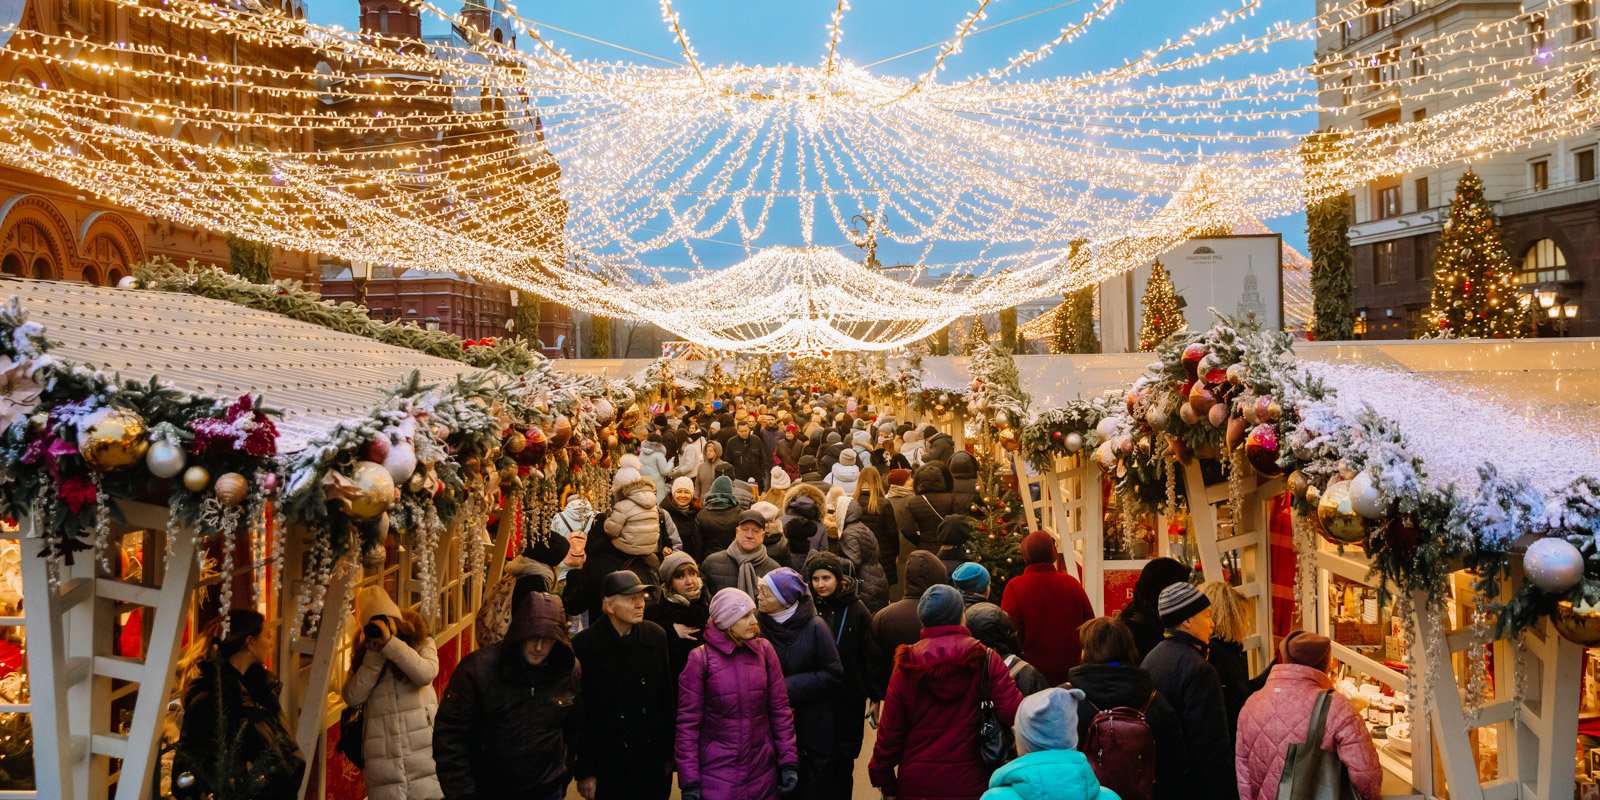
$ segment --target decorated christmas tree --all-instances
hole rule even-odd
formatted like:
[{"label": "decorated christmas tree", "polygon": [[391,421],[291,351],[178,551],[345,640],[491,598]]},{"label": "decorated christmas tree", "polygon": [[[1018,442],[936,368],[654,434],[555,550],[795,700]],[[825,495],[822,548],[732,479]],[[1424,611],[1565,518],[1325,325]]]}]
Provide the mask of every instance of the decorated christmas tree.
[{"label": "decorated christmas tree", "polygon": [[970,355],[976,352],[978,348],[989,344],[989,333],[982,317],[975,317],[972,322],[967,332],[966,343],[966,352]]},{"label": "decorated christmas tree", "polygon": [[1485,197],[1483,184],[1475,173],[1469,170],[1460,179],[1436,252],[1433,284],[1428,319],[1430,329],[1453,337],[1504,338],[1517,336],[1527,321],[1517,295],[1516,275],[1505,248],[1499,222]]},{"label": "decorated christmas tree", "polygon": [[1139,347],[1142,352],[1152,350],[1169,336],[1187,328],[1186,318],[1178,306],[1176,294],[1167,271],[1158,259],[1154,264],[1142,302],[1142,321],[1139,337]]},{"label": "decorated christmas tree", "polygon": [[977,456],[978,463],[977,488],[979,500],[971,510],[956,512],[969,514],[978,521],[968,548],[970,558],[988,569],[991,575],[991,601],[998,603],[1007,580],[1022,572],[1023,564],[1020,552],[1020,542],[1028,532],[1014,477],[1002,471],[1000,463],[987,453],[980,452]]},{"label": "decorated christmas tree", "polygon": [[1051,345],[1052,353],[1097,353],[1101,349],[1094,327],[1094,287],[1090,286],[1064,295],[1063,303],[1056,312],[1055,325]]}]

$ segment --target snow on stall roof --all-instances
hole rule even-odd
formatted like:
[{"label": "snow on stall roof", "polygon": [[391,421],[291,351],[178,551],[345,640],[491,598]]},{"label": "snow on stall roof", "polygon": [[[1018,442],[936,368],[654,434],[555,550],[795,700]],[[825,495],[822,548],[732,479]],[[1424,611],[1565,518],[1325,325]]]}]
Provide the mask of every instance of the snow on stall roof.
[{"label": "snow on stall roof", "polygon": [[1353,416],[1364,403],[1395,423],[1414,453],[1421,457],[1430,481],[1470,490],[1478,487],[1478,466],[1493,462],[1503,475],[1523,477],[1538,489],[1555,490],[1582,476],[1600,477],[1600,341],[1589,339],[1556,340],[1400,342],[1297,344],[1296,352],[1302,364],[1334,388],[1339,406]]},{"label": "snow on stall roof", "polygon": [[32,321],[43,325],[55,356],[143,382],[154,376],[180,390],[227,400],[249,392],[263,395],[268,406],[284,411],[278,447],[285,452],[296,451],[340,421],[366,415],[381,402],[385,393],[417,369],[425,382],[442,382],[479,371],[467,365],[228,302],[179,293],[110,289],[76,283],[7,279],[0,286],[0,296],[17,296]]}]

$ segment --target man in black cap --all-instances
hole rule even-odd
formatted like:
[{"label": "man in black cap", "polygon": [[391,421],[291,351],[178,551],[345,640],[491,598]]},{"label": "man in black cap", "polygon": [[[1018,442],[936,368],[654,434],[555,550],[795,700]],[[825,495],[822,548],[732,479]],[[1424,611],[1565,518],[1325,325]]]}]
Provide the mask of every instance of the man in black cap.
[{"label": "man in black cap", "polygon": [[624,570],[608,573],[602,581],[604,621],[590,626],[573,638],[573,648],[579,662],[585,709],[583,747],[578,754],[576,775],[595,778],[593,794],[584,794],[585,800],[665,800],[670,793],[671,779],[675,693],[666,635],[661,627],[644,619],[647,597],[655,587],[642,582],[635,572]]},{"label": "man in black cap", "polygon": [[746,511],[738,518],[734,540],[725,550],[708,554],[701,567],[708,593],[712,595],[724,588],[737,587],[755,599],[759,591],[760,578],[780,566],[768,553],[765,544],[767,520],[760,512]]}]

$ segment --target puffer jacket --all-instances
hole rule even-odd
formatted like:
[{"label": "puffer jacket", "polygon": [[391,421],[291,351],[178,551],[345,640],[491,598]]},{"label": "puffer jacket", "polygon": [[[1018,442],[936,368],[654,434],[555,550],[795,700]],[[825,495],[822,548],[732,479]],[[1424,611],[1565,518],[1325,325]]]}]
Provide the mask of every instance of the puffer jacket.
[{"label": "puffer jacket", "polygon": [[360,664],[341,692],[347,706],[364,705],[363,776],[370,800],[435,800],[444,797],[436,773],[432,747],[433,725],[439,702],[432,683],[440,668],[435,641],[426,637],[414,647],[393,636],[380,651],[362,651]]},{"label": "puffer jacket", "polygon": [[931,552],[920,550],[911,553],[906,564],[906,583],[904,597],[892,603],[874,615],[871,626],[873,671],[879,693],[885,691],[890,679],[893,660],[898,647],[918,642],[922,631],[917,604],[924,592],[933,585],[948,583],[948,574],[943,565]]},{"label": "puffer jacket", "polygon": [[1000,767],[990,779],[990,789],[982,795],[982,800],[1119,800],[1116,793],[1100,785],[1084,754],[1075,750],[1046,750],[1029,753]]},{"label": "puffer jacket", "polygon": [[1189,744],[1184,738],[1181,722],[1164,696],[1154,690],[1149,674],[1139,666],[1122,664],[1081,664],[1070,671],[1068,683],[1062,686],[1083,690],[1085,697],[1078,714],[1079,747],[1086,747],[1088,732],[1095,713],[1121,707],[1133,708],[1144,713],[1156,746],[1156,799],[1161,800],[1181,800],[1193,794],[1190,778]]},{"label": "puffer jacket", "polygon": [[[700,595],[692,600],[670,592],[670,587],[664,587],[658,599],[651,602],[646,609],[646,619],[660,625],[667,637],[674,687],[686,664],[690,653],[704,642],[704,632],[709,616],[709,601],[707,589],[703,585]],[[678,623],[695,632],[687,636],[680,636],[676,627]]]},{"label": "puffer jacket", "polygon": [[692,652],[680,678],[674,754],[681,787],[699,786],[703,800],[777,800],[779,767],[799,764],[793,717],[779,658],[771,643],[760,637],[736,646],[721,629],[709,624],[705,630],[706,643]]},{"label": "puffer jacket", "polygon": [[732,503],[730,494],[730,505],[725,508],[715,508],[709,505],[701,510],[695,517],[695,527],[699,536],[703,557],[696,557],[701,561],[716,553],[726,549],[734,540],[739,516],[744,512]]},{"label": "puffer jacket", "polygon": [[785,438],[778,441],[774,450],[778,463],[792,479],[800,477],[799,460],[805,452],[805,443],[798,438],[791,439]]},{"label": "puffer jacket", "polygon": [[879,561],[884,570],[887,585],[892,586],[898,583],[899,578],[897,561],[900,551],[900,537],[899,528],[892,503],[888,497],[880,497],[878,514],[870,513],[865,507],[865,500],[859,496],[856,501],[862,505],[862,521],[873,533],[878,543]]},{"label": "puffer jacket", "polygon": [[1220,681],[1216,671],[1206,660],[1205,645],[1186,633],[1168,629],[1168,636],[1145,657],[1141,666],[1150,674],[1153,688],[1167,698],[1179,720],[1190,749],[1191,779],[1189,796],[1209,800],[1235,800],[1238,796],[1233,770],[1228,767],[1234,763],[1234,734],[1228,727]]},{"label": "puffer jacket", "polygon": [[925,464],[935,461],[948,464],[955,452],[954,441],[950,435],[941,432],[926,440],[922,455],[923,463]]},{"label": "puffer jacket", "polygon": [[618,551],[630,555],[648,555],[656,552],[660,544],[661,521],[656,492],[648,479],[640,479],[617,489],[618,497],[604,523],[604,530]]},{"label": "puffer jacket", "polygon": [[[265,781],[254,797],[260,800],[289,800],[297,798],[306,764],[282,718],[279,680],[260,664],[253,665],[241,674],[227,660],[208,658],[199,662],[184,691],[181,730],[173,761],[173,775],[189,773],[196,779],[188,788],[175,788],[173,796],[186,800],[210,797],[219,787],[245,776],[247,762],[258,761],[276,766],[271,773],[257,776]],[[236,746],[237,758],[228,763],[222,757],[230,746]]]},{"label": "puffer jacket", "polygon": [[953,494],[950,490],[951,480],[947,467],[941,462],[926,463],[915,472],[913,482],[915,497],[908,501],[906,506],[915,524],[918,536],[916,540],[923,547],[936,547],[940,540],[937,535],[939,523],[947,516],[957,513]]},{"label": "puffer jacket", "polygon": [[980,495],[976,488],[977,484],[977,461],[971,454],[964,450],[953,453],[948,466],[951,478],[951,488],[955,513],[978,516],[976,507],[980,499]]},{"label": "puffer jacket", "polygon": [[857,581],[857,590],[863,603],[874,613],[888,606],[889,585],[886,573],[881,563],[877,538],[865,521],[861,503],[857,501],[851,501],[846,512],[839,540],[842,555],[852,564]]},{"label": "puffer jacket", "polygon": [[799,606],[787,620],[779,622],[767,614],[758,614],[763,637],[773,644],[785,677],[786,691],[793,714],[796,743],[800,757],[801,790],[798,796],[821,799],[822,775],[827,773],[830,765],[834,739],[833,697],[839,692],[844,679],[844,672],[831,629],[817,614],[809,595],[799,600]]},{"label": "puffer jacket", "polygon": [[643,477],[651,480],[655,486],[658,504],[665,499],[669,486],[668,476],[673,468],[666,456],[666,447],[660,442],[644,441],[640,446],[639,455],[641,464],[640,471]]},{"label": "puffer jacket", "polygon": [[1238,718],[1244,704],[1256,688],[1249,673],[1248,660],[1241,643],[1228,641],[1213,636],[1209,643],[1207,659],[1217,671],[1222,687],[1228,718],[1229,730],[1238,731]]},{"label": "puffer jacket", "polygon": [[970,636],[964,625],[926,627],[919,642],[899,649],[883,706],[875,747],[867,770],[872,784],[886,794],[907,800],[974,800],[989,786],[990,770],[981,763],[976,745],[980,696],[978,680],[987,680],[996,715],[1003,726],[1011,728],[1021,698],[1001,659]]},{"label": "puffer jacket", "polygon": [[826,480],[830,485],[840,487],[848,495],[854,494],[860,475],[860,467],[856,464],[847,464],[840,462],[833,465]]},{"label": "puffer jacket", "polygon": [[[703,591],[704,595],[713,596],[722,589],[737,586],[739,565],[726,551],[726,547],[708,554],[701,567],[704,585]],[[753,566],[758,578],[782,566],[769,555],[756,561]]]},{"label": "puffer jacket", "polygon": [[[570,646],[565,621],[558,600],[546,594],[533,593],[523,597],[505,641],[468,653],[452,674],[434,724],[433,749],[444,797],[495,800],[547,795],[568,785],[574,755],[582,750],[581,727],[582,712],[577,663]],[[522,643],[538,636],[556,641],[545,661],[530,667],[521,656]]]},{"label": "puffer jacket", "polygon": [[[1314,668],[1296,664],[1279,664],[1273,667],[1263,688],[1246,701],[1240,716],[1236,773],[1238,796],[1243,800],[1272,800],[1276,797],[1288,744],[1304,742],[1318,694],[1333,687],[1326,674]],[[1335,692],[1330,706],[1321,747],[1337,754],[1345,766],[1355,787],[1365,800],[1376,800],[1379,796],[1383,774],[1372,739],[1349,701]]]}]

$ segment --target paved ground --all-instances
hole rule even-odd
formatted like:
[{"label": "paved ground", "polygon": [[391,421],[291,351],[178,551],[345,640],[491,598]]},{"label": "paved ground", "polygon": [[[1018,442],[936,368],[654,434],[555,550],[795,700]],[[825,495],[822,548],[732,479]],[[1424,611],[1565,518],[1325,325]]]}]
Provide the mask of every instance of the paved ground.
[{"label": "paved ground", "polygon": [[[855,782],[855,789],[851,800],[877,800],[882,796],[868,784],[866,767],[875,738],[875,731],[868,727],[865,732],[866,737],[861,755],[856,759]],[[574,787],[570,787],[567,796],[568,800],[582,800]],[[679,795],[674,784],[674,790],[671,796],[673,800],[678,800]]]}]

